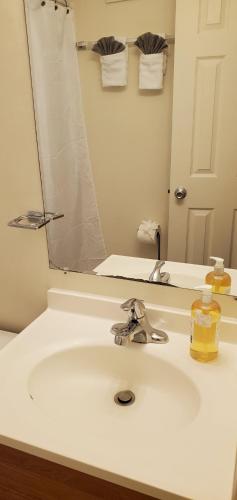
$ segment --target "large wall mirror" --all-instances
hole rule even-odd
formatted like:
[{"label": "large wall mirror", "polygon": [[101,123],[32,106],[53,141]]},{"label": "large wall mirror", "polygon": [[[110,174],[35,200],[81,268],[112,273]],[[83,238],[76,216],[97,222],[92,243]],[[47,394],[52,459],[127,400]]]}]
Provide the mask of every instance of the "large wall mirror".
[{"label": "large wall mirror", "polygon": [[[170,285],[191,288],[204,284],[207,273],[212,271],[214,262],[209,261],[211,255],[224,259],[224,266],[232,281],[216,291],[237,295],[237,137],[236,130],[237,108],[237,67],[236,58],[237,36],[237,0],[57,0],[25,0],[26,18],[40,164],[45,212],[63,213],[64,217],[49,223],[47,228],[50,268],[61,269],[144,280],[162,281]],[[148,32],[158,34],[167,40],[162,69],[163,85],[159,88],[142,88],[140,83],[142,70],[141,51],[134,43],[137,37]],[[123,70],[124,82],[109,86],[104,85],[103,62],[98,53],[91,50],[95,41],[110,36],[125,47],[117,65]],[[109,67],[110,78],[115,78],[114,67]]]}]

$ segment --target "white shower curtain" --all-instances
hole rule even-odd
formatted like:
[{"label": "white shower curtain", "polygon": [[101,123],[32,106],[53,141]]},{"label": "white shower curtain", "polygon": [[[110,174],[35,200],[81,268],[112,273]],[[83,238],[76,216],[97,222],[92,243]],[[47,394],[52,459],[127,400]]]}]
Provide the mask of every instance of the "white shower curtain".
[{"label": "white shower curtain", "polygon": [[105,246],[98,211],[82,108],[79,69],[75,45],[76,41],[74,31],[73,10],[68,15],[65,8],[59,5],[56,11],[54,2],[46,0],[46,5],[42,6],[40,0],[25,0],[28,38],[30,54],[36,122],[45,211],[64,213],[65,217],[52,222],[47,227],[47,233],[50,263],[52,267],[67,268],[83,272],[90,271],[106,257]]}]

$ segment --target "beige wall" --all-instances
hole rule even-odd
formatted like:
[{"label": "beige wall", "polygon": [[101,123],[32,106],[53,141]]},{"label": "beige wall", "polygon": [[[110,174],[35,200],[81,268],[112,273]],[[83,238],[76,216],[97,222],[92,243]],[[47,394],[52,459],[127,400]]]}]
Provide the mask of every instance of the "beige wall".
[{"label": "beige wall", "polygon": [[[1,80],[0,91],[0,160],[0,239],[0,329],[5,328],[18,332],[43,310],[46,305],[46,291],[48,286],[53,286],[78,289],[84,291],[122,297],[136,296],[151,302],[188,308],[196,295],[195,291],[178,290],[150,285],[71,273],[67,275],[56,271],[48,271],[48,263],[44,229],[37,232],[11,229],[6,224],[8,220],[30,208],[41,208],[41,194],[36,145],[29,69],[24,20],[23,2],[19,0],[1,0],[0,37]],[[232,297],[217,297],[222,306],[223,314],[236,317],[236,304]]]},{"label": "beige wall", "polygon": [[32,231],[15,229],[7,227],[8,221],[30,209],[41,209],[42,203],[35,134],[27,47],[24,16],[23,0],[1,0],[0,25],[0,50],[1,72],[0,97],[0,242],[0,329],[8,329],[14,331],[18,331],[31,321],[42,311],[46,303],[46,295],[48,271],[47,250],[44,230]]},{"label": "beige wall", "polygon": [[[141,256],[156,257],[155,247],[145,247],[136,240],[136,232],[141,220],[150,218],[160,222],[162,227],[163,259],[166,255],[167,241],[169,173],[170,159],[173,65],[173,46],[169,51],[168,69],[163,92],[141,92],[138,88],[138,51],[134,48],[129,48],[129,83],[128,88],[102,89],[100,79],[100,70],[98,56],[89,51],[79,53],[79,59],[85,115],[91,156],[99,207],[108,253],[116,253]],[[105,0],[72,0],[75,9],[77,34],[78,40],[96,40],[101,37],[116,34],[122,36],[134,37],[147,31],[174,34],[175,25],[175,0],[130,0],[106,5]]]},{"label": "beige wall", "polygon": [[[170,58],[164,93],[144,95],[139,93],[137,85],[137,56],[134,49],[130,49],[129,87],[123,90],[101,91],[98,62],[92,53],[81,53],[79,57],[81,69],[83,93],[90,145],[101,213],[109,251],[113,251],[124,241],[124,253],[140,253],[135,237],[136,228],[142,218],[158,218],[164,226],[166,219],[170,131],[172,58]],[[48,285],[48,263],[45,233],[43,229],[38,232],[8,228],[6,222],[29,209],[40,209],[42,205],[31,88],[24,15],[23,0],[1,0],[0,35],[1,82],[0,89],[0,163],[0,278],[0,329],[19,331],[37,316],[46,306],[46,292]],[[174,0],[132,0],[111,5],[105,9],[104,0],[74,0],[77,16],[78,38],[95,39],[112,31],[122,35],[134,36],[147,30],[174,33]],[[94,281],[91,291],[96,291],[96,285]],[[78,284],[82,278],[78,274]]]}]

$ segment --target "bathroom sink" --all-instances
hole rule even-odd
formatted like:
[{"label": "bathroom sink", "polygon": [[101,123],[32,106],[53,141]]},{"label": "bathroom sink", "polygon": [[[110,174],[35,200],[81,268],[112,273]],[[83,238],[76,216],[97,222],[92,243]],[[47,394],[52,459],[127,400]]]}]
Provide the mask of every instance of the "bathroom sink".
[{"label": "bathroom sink", "polygon": [[233,342],[222,342],[218,359],[207,365],[194,361],[189,354],[190,313],[174,308],[146,305],[147,316],[154,328],[161,328],[170,336],[167,344],[141,344],[131,343],[125,346],[116,345],[111,330],[111,326],[126,319],[125,313],[120,308],[122,300],[52,289],[48,294],[49,308],[0,352],[0,443],[37,455],[83,472],[154,497],[160,500],[233,500],[233,485],[235,474],[237,423],[237,401],[236,394],[237,364],[236,325],[233,325]]},{"label": "bathroom sink", "polygon": [[[140,346],[129,348],[119,348],[112,344],[113,339],[111,337],[111,346],[84,346],[62,351],[44,359],[36,366],[30,374],[28,387],[29,393],[35,404],[50,418],[58,421],[67,426],[75,426],[75,432],[79,426],[84,428],[87,424],[94,434],[101,433],[102,423],[107,435],[110,431],[112,440],[115,427],[121,439],[124,433],[124,425],[131,425],[131,433],[145,433],[147,439],[149,431],[144,425],[144,421],[149,421],[151,416],[157,424],[157,433],[176,431],[191,423],[199,411],[200,403],[200,395],[194,383],[179,369],[169,362],[155,357],[143,351]],[[115,404],[114,397],[118,391],[129,390],[135,394],[135,401],[133,406],[121,407]]]}]

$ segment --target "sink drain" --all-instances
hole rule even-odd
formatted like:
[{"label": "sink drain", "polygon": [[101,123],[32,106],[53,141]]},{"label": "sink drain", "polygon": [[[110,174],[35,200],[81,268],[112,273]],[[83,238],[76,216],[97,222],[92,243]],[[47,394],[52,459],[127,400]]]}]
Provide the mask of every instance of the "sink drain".
[{"label": "sink drain", "polygon": [[114,399],[115,403],[121,406],[128,406],[134,403],[135,399],[135,396],[133,392],[128,390],[124,391],[121,391],[117,393],[114,397]]}]

